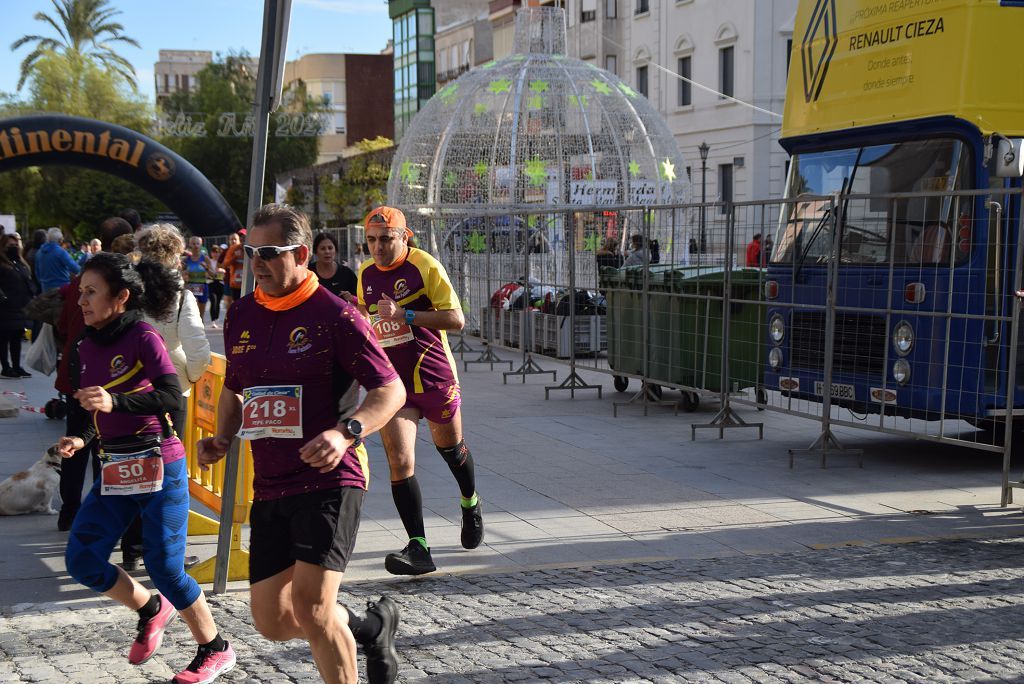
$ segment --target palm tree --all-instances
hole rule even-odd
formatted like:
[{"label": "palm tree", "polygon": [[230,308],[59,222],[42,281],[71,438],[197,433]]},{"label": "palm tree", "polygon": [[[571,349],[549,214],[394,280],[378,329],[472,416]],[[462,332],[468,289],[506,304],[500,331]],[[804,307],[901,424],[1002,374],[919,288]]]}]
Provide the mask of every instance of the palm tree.
[{"label": "palm tree", "polygon": [[50,26],[57,32],[59,39],[40,35],[27,35],[20,38],[11,45],[12,52],[29,43],[36,43],[33,51],[25,57],[20,66],[20,77],[17,87],[18,91],[32,74],[39,61],[50,54],[60,54],[74,61],[82,59],[94,61],[125,78],[133,88],[137,87],[135,72],[131,63],[113,49],[112,44],[119,42],[140,48],[139,42],[122,34],[124,25],[110,20],[121,12],[108,6],[109,0],[51,0],[57,15],[57,19],[43,12],[36,12],[34,19]]}]

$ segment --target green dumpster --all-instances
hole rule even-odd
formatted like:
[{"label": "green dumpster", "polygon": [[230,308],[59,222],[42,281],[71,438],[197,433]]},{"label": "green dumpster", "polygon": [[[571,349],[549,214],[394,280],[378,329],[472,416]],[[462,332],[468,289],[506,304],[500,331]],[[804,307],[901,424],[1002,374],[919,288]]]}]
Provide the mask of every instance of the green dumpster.
[{"label": "green dumpster", "polygon": [[[725,272],[722,268],[661,265],[650,266],[648,277],[648,356],[646,373],[644,367],[643,311],[643,273],[641,268],[602,269],[601,280],[608,304],[608,361],[613,372],[645,375],[654,383],[675,384],[716,392],[721,390],[721,355],[725,346],[723,340],[723,289]],[[760,305],[734,303],[732,307],[729,345],[731,389],[741,389],[760,385],[763,320]],[[761,301],[760,269],[739,269],[732,272],[732,296],[734,300]]]}]

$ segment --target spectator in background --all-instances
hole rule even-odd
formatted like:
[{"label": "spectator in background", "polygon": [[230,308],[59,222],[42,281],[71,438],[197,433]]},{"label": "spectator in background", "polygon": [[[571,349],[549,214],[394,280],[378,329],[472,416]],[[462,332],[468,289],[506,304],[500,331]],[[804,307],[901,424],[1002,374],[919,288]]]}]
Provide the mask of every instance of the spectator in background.
[{"label": "spectator in background", "polygon": [[25,255],[25,259],[29,265],[33,272],[33,278],[36,279],[36,284],[39,284],[34,272],[35,266],[35,257],[38,251],[46,242],[47,231],[42,229],[36,229],[33,233],[31,245]]},{"label": "spectator in background", "polygon": [[618,240],[612,237],[606,237],[597,251],[595,255],[598,268],[608,267],[613,268],[618,268],[622,266],[623,262],[623,257],[619,252],[619,245]]},{"label": "spectator in background", "polygon": [[61,245],[63,234],[60,228],[54,227],[48,230],[46,234],[47,241],[38,251],[35,256],[35,272],[42,292],[61,287],[68,284],[73,276],[79,273],[80,267]]},{"label": "spectator in background", "polygon": [[751,267],[758,268],[762,267],[762,252],[761,233],[756,233],[746,247],[746,266]]},{"label": "spectator in background", "polygon": [[209,288],[208,283],[213,271],[209,258],[205,255],[201,238],[194,236],[189,238],[188,245],[189,251],[181,261],[185,275],[187,287],[193,294],[198,305],[200,322],[205,314],[205,308],[209,298]]},{"label": "spectator in background", "polygon": [[21,236],[16,233],[0,236],[0,362],[2,366],[0,377],[7,379],[27,378],[32,376],[21,367],[21,351],[27,320],[23,313],[24,307],[34,295],[36,288],[31,276],[31,272],[23,256]]},{"label": "spectator in background", "polygon": [[333,294],[348,301],[355,295],[357,283],[357,275],[345,265],[338,262],[338,247],[334,237],[327,233],[319,233],[314,240],[313,249],[316,259],[311,268],[317,276],[321,285]]},{"label": "spectator in background", "polygon": [[138,232],[142,226],[141,218],[137,210],[129,208],[123,210],[119,215],[119,217],[127,222],[130,226],[133,233]]},{"label": "spectator in background", "polygon": [[623,264],[624,267],[635,266],[641,266],[647,263],[651,263],[650,255],[647,249],[645,240],[643,235],[639,234],[633,234],[630,239],[630,251]]},{"label": "spectator in background", "polygon": [[210,249],[210,256],[211,267],[213,271],[209,285],[209,293],[211,326],[216,328],[220,313],[220,306],[224,293],[224,280],[225,271],[221,264],[226,245],[213,245]]},{"label": "spectator in background", "polygon": [[247,232],[244,228],[228,237],[228,246],[223,258],[223,266],[225,270],[225,295],[224,299],[225,319],[233,301],[241,298],[242,281],[244,270],[244,262],[245,254],[242,246]]}]

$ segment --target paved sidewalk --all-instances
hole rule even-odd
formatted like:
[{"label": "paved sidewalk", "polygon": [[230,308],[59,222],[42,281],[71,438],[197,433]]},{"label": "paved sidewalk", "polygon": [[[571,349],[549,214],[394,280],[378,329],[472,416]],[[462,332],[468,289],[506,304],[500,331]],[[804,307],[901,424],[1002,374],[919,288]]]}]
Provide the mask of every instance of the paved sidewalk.
[{"label": "paved sidewalk", "polygon": [[[427,532],[439,570],[435,577],[396,581],[383,570],[383,556],[406,541],[389,492],[386,461],[377,440],[370,440],[371,483],[355,553],[344,583],[359,599],[394,592],[404,607],[402,681],[680,681],[719,678],[723,681],[810,681],[934,681],[1017,677],[1005,654],[1020,651],[1019,538],[1024,536],[1021,508],[999,509],[1000,457],[979,452],[852,430],[837,430],[847,445],[865,449],[863,470],[853,458],[833,457],[827,470],[804,458],[790,471],[786,449],[808,445],[818,432],[813,422],[771,413],[755,414],[767,424],[763,442],[753,430],[733,430],[720,442],[710,430],[691,442],[689,424],[708,421],[714,409],[676,416],[669,410],[624,408],[612,419],[613,393],[609,376],[587,376],[605,384],[606,395],[555,393],[545,402],[541,377],[503,385],[499,372],[473,370],[462,374],[467,442],[474,453],[487,526],[485,547],[469,553],[458,545],[458,489],[421,427],[418,470],[427,510]],[[0,556],[0,652],[0,681],[159,681],[187,662],[182,626],[153,662],[133,672],[121,660],[132,619],[69,580],[63,566],[64,534],[56,532],[54,517],[0,518],[6,553]],[[241,671],[231,681],[286,681],[312,677],[308,648],[264,642],[248,627],[244,582],[216,600],[224,631],[240,645]],[[63,425],[23,411],[16,419],[0,419],[0,479],[28,466],[61,434]],[[24,390],[35,407],[53,396],[52,378],[0,382],[0,390]],[[196,538],[190,551],[205,558],[214,553],[213,539]],[[67,648],[47,648],[48,638]]]}]

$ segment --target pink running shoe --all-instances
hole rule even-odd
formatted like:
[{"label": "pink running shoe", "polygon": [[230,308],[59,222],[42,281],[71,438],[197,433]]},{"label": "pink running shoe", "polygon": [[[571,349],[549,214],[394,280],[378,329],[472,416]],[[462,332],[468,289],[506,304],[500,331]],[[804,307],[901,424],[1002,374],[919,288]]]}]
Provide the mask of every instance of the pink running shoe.
[{"label": "pink running shoe", "polygon": [[215,651],[202,646],[198,647],[196,656],[187,668],[175,676],[172,681],[175,684],[207,684],[214,681],[218,676],[233,669],[236,663],[236,655],[229,642],[225,642],[225,649],[221,651]]},{"label": "pink running shoe", "polygon": [[130,649],[128,660],[132,665],[139,665],[151,658],[161,645],[166,627],[171,620],[176,616],[177,612],[171,603],[164,596],[160,596],[160,608],[157,614],[150,619],[140,618],[138,625],[138,634]]}]

